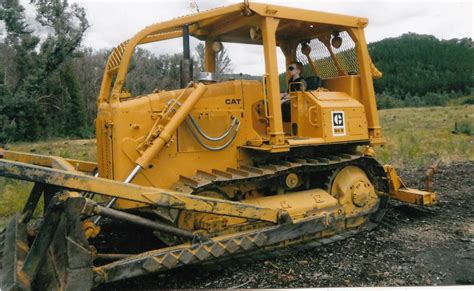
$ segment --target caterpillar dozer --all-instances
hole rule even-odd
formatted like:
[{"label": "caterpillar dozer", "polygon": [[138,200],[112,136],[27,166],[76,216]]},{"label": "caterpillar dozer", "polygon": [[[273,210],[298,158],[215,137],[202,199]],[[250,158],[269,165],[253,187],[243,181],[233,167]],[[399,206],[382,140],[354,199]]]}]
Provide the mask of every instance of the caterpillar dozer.
[{"label": "caterpillar dozer", "polygon": [[[16,214],[1,233],[2,290],[87,290],[108,283],[194,264],[214,264],[232,258],[252,258],[253,253],[302,244],[316,245],[342,239],[375,225],[382,218],[390,198],[418,205],[432,205],[436,199],[435,192],[408,188],[391,165],[382,166],[375,158],[374,146],[383,144],[372,79],[382,77],[369,56],[364,30],[369,21],[363,18],[264,4],[246,2],[201,12],[149,26],[116,47],[108,58],[97,103],[96,133],[97,143],[97,163],[7,150],[0,151],[0,176],[32,182],[33,187],[23,209]],[[183,40],[183,59],[181,63],[181,88],[173,90],[157,90],[138,97],[127,91],[127,73],[136,46],[176,38]],[[258,46],[262,49],[265,72],[261,79],[247,80],[243,78],[217,81],[212,77],[216,70],[216,55],[227,42]],[[307,84],[298,91],[289,91],[289,101],[282,103],[276,50],[281,50],[287,65],[299,61],[309,70],[305,75]],[[194,82],[190,54],[190,36],[205,43],[205,77]],[[45,207],[41,215],[37,209],[43,202]]]}]

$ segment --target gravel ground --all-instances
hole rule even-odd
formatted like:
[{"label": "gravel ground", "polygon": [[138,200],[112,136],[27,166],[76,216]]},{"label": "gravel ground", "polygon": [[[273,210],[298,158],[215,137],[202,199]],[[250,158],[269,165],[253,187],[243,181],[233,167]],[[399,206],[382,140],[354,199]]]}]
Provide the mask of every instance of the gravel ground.
[{"label": "gravel ground", "polygon": [[[346,240],[315,248],[307,248],[303,251],[287,251],[283,254],[269,259],[255,261],[251,263],[233,263],[211,269],[202,267],[187,268],[175,270],[162,274],[110,284],[101,288],[105,290],[123,290],[153,288],[296,288],[319,287],[370,286],[405,286],[474,284],[474,209],[472,201],[474,197],[474,161],[442,165],[435,177],[434,187],[438,194],[438,204],[430,209],[391,202],[391,206],[379,227],[369,232],[364,232]],[[424,174],[424,169],[405,169],[400,173],[410,186],[420,186],[420,179]]]}]

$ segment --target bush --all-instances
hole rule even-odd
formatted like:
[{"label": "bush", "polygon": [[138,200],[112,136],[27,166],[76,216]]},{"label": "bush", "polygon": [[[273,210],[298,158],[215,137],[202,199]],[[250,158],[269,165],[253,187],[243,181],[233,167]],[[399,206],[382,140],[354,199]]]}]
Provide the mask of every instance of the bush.
[{"label": "bush", "polygon": [[404,107],[405,105],[403,101],[390,95],[390,94],[385,92],[381,94],[377,94],[376,98],[377,102],[377,107],[380,109],[386,109]]},{"label": "bush", "polygon": [[399,95],[395,93],[389,93],[385,92],[381,94],[377,94],[377,104],[379,109],[385,109],[407,107],[418,107],[439,106],[443,106],[447,105],[451,95],[444,93],[438,93],[430,92],[423,96],[413,95],[409,94],[405,94],[402,98],[396,97]]},{"label": "bush", "polygon": [[428,106],[445,106],[447,103],[449,98],[447,94],[435,93],[427,93],[423,98],[425,101],[425,105]]},{"label": "bush", "polygon": [[474,135],[474,122],[467,120],[463,120],[457,123],[457,132],[467,135]]},{"label": "bush", "polygon": [[471,97],[469,98],[465,100],[464,100],[462,104],[465,105],[473,105],[474,103],[474,97]]}]

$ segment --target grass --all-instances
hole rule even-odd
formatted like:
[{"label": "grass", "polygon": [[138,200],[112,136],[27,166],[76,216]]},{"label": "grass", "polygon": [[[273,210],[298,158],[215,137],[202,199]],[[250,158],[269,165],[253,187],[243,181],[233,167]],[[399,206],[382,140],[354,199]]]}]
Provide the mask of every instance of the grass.
[{"label": "grass", "polygon": [[[380,113],[382,128],[382,133],[385,137],[387,142],[383,147],[376,149],[377,156],[382,163],[391,163],[398,167],[411,166],[428,166],[432,159],[439,158],[445,163],[449,163],[453,161],[474,160],[474,136],[467,133],[474,128],[474,105],[460,105],[460,106],[413,108],[409,108],[381,110]],[[453,133],[456,122],[458,125],[458,133]]]},{"label": "grass", "polygon": [[[56,139],[54,140],[37,142],[33,143],[17,143],[9,145],[8,149],[14,151],[27,152],[37,154],[52,155],[64,157],[91,161],[95,161],[96,157],[96,145],[95,140],[60,140]],[[22,209],[27,198],[33,186],[33,183],[16,180],[8,179],[0,177],[0,228],[7,222],[1,217],[5,217],[13,215],[18,211]],[[40,206],[37,210],[38,212],[42,210],[41,202]]]},{"label": "grass", "polygon": [[468,135],[474,135],[474,124],[467,119],[459,121],[455,125],[455,131],[458,133]]},{"label": "grass", "polygon": [[448,102],[448,105],[454,106],[457,105],[470,105],[474,104],[474,95],[470,94],[472,95],[458,97],[454,98],[450,98]]},{"label": "grass", "polygon": [[[474,160],[474,105],[456,105],[458,106],[419,108],[408,108],[381,110],[380,115],[382,127],[382,132],[387,141],[384,147],[376,147],[377,158],[383,163],[390,163],[400,168],[407,166],[428,166],[433,158],[441,158],[444,163],[463,160]],[[95,140],[51,140],[33,143],[17,143],[9,145],[10,150],[62,156],[63,157],[94,161],[96,149]],[[31,183],[0,178],[0,228],[5,222],[5,217],[13,215],[16,211],[21,210],[33,184]],[[458,125],[458,134],[453,134],[455,121]]]},{"label": "grass", "polygon": [[15,151],[26,152],[37,154],[50,155],[60,156],[66,158],[70,158],[89,161],[96,161],[96,145],[95,140],[86,139],[76,140],[53,139],[53,140],[37,142],[33,143],[17,143],[9,145],[9,150]]}]

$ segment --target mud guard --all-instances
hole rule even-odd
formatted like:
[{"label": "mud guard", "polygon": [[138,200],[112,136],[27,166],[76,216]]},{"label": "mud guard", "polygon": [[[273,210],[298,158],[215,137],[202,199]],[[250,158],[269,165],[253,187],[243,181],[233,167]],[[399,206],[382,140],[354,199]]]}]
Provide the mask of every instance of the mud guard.
[{"label": "mud guard", "polygon": [[27,224],[19,213],[11,220],[5,232],[5,241],[3,249],[3,259],[2,290],[90,290],[93,284],[92,263],[92,254],[89,249],[89,245],[85,237],[80,216],[86,200],[81,197],[71,197],[62,193],[53,197],[49,204],[36,237],[29,237]]}]

